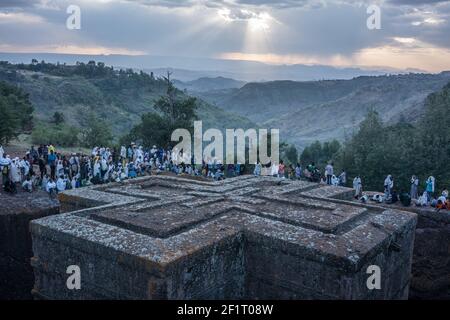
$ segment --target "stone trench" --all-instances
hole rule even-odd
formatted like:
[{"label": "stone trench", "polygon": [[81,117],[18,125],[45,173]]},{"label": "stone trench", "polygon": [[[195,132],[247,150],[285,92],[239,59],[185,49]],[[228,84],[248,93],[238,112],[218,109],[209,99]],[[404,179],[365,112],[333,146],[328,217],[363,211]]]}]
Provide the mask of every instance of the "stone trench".
[{"label": "stone trench", "polygon": [[31,220],[60,213],[58,200],[51,200],[45,192],[38,192],[36,193],[22,193],[12,196],[0,192],[0,300],[11,299],[32,299],[31,290],[34,284],[34,279],[33,270],[30,264],[30,259],[33,255],[31,241],[31,235],[29,229],[29,224]]},{"label": "stone trench", "polygon": [[[59,196],[60,203],[34,205],[34,214],[23,215],[21,235],[30,237],[27,227],[30,220],[31,239],[22,240],[31,248],[23,250],[22,265],[28,266],[15,277],[28,279],[20,287],[21,294],[6,290],[6,298],[16,299],[33,297],[39,299],[406,299],[416,279],[411,280],[411,267],[418,263],[412,263],[414,237],[420,237],[415,213],[368,204],[362,205],[351,201],[353,190],[346,188],[325,186],[302,181],[290,181],[267,177],[242,176],[217,182],[201,181],[169,176],[150,176],[127,181],[66,191]],[[66,285],[67,275],[66,270],[69,265],[79,265],[81,273],[81,290],[69,290]],[[382,273],[380,290],[367,289],[367,268],[370,264],[379,266]],[[24,208],[1,213],[1,228],[12,230],[16,223],[10,219]],[[14,248],[17,243],[6,233],[7,247]],[[8,257],[2,248],[0,258]],[[33,273],[27,260],[30,256]],[[12,269],[11,263],[1,261]],[[421,283],[427,283],[427,274]]]}]

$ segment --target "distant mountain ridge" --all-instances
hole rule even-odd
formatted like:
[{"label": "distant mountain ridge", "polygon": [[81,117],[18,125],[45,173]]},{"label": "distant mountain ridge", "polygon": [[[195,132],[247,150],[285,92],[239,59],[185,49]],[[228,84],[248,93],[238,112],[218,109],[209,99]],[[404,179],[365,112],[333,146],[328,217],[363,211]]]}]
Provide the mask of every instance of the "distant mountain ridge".
[{"label": "distant mountain ridge", "polygon": [[[247,82],[254,81],[269,81],[285,79],[300,81],[307,81],[329,79],[349,79],[359,76],[369,76],[404,73],[411,71],[388,68],[375,68],[371,69],[354,67],[338,67],[323,65],[305,65],[301,64],[283,65],[273,65],[254,61],[185,57],[140,55],[136,56],[122,55],[85,55],[42,53],[0,53],[0,60],[9,61],[15,63],[30,63],[31,59],[44,60],[48,62],[74,64],[78,61],[86,63],[91,60],[103,62],[107,65],[111,65],[115,67],[131,68],[148,72],[153,72],[157,75],[164,75],[169,68],[173,73],[173,78],[183,81],[191,81],[203,77],[208,77],[212,78],[221,76]],[[419,72],[421,70],[413,70]]]},{"label": "distant mountain ridge", "polygon": [[241,88],[197,93],[198,96],[212,104],[230,112],[236,112],[263,127],[279,128],[282,138],[300,147],[308,145],[315,140],[326,141],[334,138],[342,140],[354,131],[371,108],[379,112],[384,121],[395,122],[401,119],[408,121],[415,121],[422,115],[425,98],[431,93],[439,90],[450,81],[450,72],[443,72],[437,75],[431,74],[414,74],[368,77],[359,77],[349,80],[332,80],[303,82],[287,81],[276,81],[261,83],[248,83]]}]

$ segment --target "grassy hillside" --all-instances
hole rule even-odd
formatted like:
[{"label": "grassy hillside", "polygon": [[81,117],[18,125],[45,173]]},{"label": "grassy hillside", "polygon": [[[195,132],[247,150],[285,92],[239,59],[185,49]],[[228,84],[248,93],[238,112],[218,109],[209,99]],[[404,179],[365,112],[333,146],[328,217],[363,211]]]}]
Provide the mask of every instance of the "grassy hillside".
[{"label": "grassy hillside", "polygon": [[311,82],[277,81],[262,83],[249,83],[239,89],[217,90],[197,94],[210,103],[232,112],[237,112],[264,127],[271,127],[280,128],[281,134],[287,141],[303,147],[316,140],[326,141],[335,138],[342,140],[356,128],[370,109],[376,110],[386,122],[393,123],[402,118],[408,121],[415,121],[422,115],[425,98],[431,93],[440,89],[450,81],[450,71],[436,75],[426,74],[415,74],[388,76],[366,77],[360,77],[350,80],[332,80]]},{"label": "grassy hillside", "polygon": [[[153,103],[167,91],[167,83],[162,79],[157,79],[145,73],[136,73],[130,70],[114,70],[101,64],[79,64],[75,66],[58,65],[34,62],[36,63],[28,65],[21,64],[15,65],[3,62],[0,65],[0,79],[18,86],[29,94],[30,100],[34,107],[34,117],[38,125],[42,125],[51,121],[54,113],[59,112],[63,113],[67,125],[83,128],[86,124],[89,115],[93,114],[107,122],[116,138],[125,134],[139,121],[142,114],[153,111]],[[204,129],[211,127],[222,129],[227,128],[254,127],[253,123],[247,119],[227,112],[198,99],[197,117],[204,122]],[[177,94],[180,98],[187,96],[180,90]]]}]

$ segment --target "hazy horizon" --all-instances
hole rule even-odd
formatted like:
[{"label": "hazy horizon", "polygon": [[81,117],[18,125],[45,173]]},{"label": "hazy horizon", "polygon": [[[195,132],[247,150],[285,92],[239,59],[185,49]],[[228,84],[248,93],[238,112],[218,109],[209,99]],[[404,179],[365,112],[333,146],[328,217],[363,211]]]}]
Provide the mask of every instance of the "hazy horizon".
[{"label": "hazy horizon", "polygon": [[274,64],[263,62],[243,60],[190,57],[135,55],[131,56],[115,54],[103,55],[79,54],[31,53],[10,53],[0,52],[0,60],[8,61],[12,63],[30,63],[32,59],[43,60],[47,62],[74,64],[78,62],[87,62],[93,60],[97,62],[103,62],[116,68],[131,68],[162,75],[168,70],[173,70],[173,78],[182,81],[189,81],[205,77],[213,78],[218,77],[229,78],[242,81],[251,82],[282,80],[305,81],[345,79],[350,79],[360,76],[378,76],[388,74],[421,73],[430,73],[424,70],[412,69],[377,68],[361,67],[337,67],[328,65],[312,64]]}]

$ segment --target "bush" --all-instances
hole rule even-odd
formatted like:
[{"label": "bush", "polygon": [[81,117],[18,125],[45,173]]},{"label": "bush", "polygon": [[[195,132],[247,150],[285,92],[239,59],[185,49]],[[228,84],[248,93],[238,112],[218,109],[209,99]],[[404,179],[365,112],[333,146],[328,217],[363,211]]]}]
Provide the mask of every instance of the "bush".
[{"label": "bush", "polygon": [[83,146],[90,148],[94,146],[109,146],[111,143],[113,138],[110,127],[106,122],[101,119],[96,117],[94,114],[90,114],[87,120],[86,128],[82,133]]},{"label": "bush", "polygon": [[59,146],[66,147],[70,147],[79,146],[80,143],[79,138],[80,131],[76,128],[71,126],[59,125],[43,125],[41,124],[34,129],[31,136],[31,140],[33,144],[52,143]]}]

